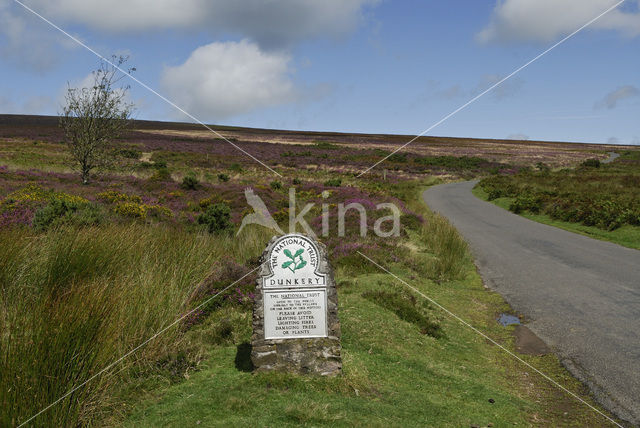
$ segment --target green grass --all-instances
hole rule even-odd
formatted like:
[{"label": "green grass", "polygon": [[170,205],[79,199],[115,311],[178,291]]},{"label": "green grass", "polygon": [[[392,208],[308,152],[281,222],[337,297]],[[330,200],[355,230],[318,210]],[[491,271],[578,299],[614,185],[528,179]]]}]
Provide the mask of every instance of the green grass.
[{"label": "green grass", "polygon": [[[169,228],[133,224],[80,229],[58,228],[39,235],[26,229],[0,230],[0,426],[13,426],[31,416],[174,320],[189,309],[190,297],[196,285],[206,278],[216,261],[229,256],[243,263],[259,254],[270,237],[262,231],[249,231],[242,241],[232,237],[187,233]],[[109,413],[118,413],[122,401],[117,398],[120,390],[138,377],[167,377],[156,365],[157,361],[181,354],[196,364],[201,357],[203,342],[192,342],[175,327],[147,345],[118,367],[115,373],[108,373],[89,383],[52,408],[37,421],[38,426],[74,426],[95,423]]]},{"label": "green grass", "polygon": [[[584,235],[596,239],[610,242],[627,247],[635,249],[640,249],[640,226],[624,225],[616,229],[610,231],[593,226],[587,226],[582,224],[557,220],[545,214],[534,214],[530,212],[524,211],[519,213],[519,215],[534,221],[563,229],[572,232]],[[515,198],[506,197],[502,197],[489,201],[502,208],[508,210]],[[477,186],[471,191],[475,196],[488,202],[487,193],[481,187]]]},{"label": "green grass", "polygon": [[[389,275],[375,270],[367,271],[340,268],[336,271],[342,328],[343,377],[326,378],[278,373],[253,374],[237,367],[240,361],[247,358],[245,343],[250,340],[250,318],[246,319],[245,333],[232,344],[214,349],[199,371],[182,383],[148,391],[144,399],[133,407],[123,425],[139,427],[200,425],[205,426],[452,426],[528,426],[535,424],[550,426],[581,426],[604,423],[590,410],[564,394],[486,340],[425,302]],[[427,216],[427,224],[409,237],[410,256],[387,267],[424,293],[507,347],[513,349],[512,327],[502,328],[495,320],[496,314],[509,310],[502,298],[484,288],[463,245],[434,246],[423,237],[438,230],[460,240],[455,229],[440,222],[432,222],[436,217],[423,210]],[[590,401],[581,385],[564,370],[554,355],[538,357],[522,355],[523,359],[538,367],[566,387]],[[423,334],[417,323],[426,320],[439,326],[439,336]],[[418,303],[408,305],[405,298],[379,304],[375,297],[394,292]],[[437,264],[424,263],[430,260],[451,257],[455,254],[459,267],[452,261]],[[427,276],[438,277],[439,281],[428,280]],[[202,329],[213,328],[216,324],[208,324]]]}]

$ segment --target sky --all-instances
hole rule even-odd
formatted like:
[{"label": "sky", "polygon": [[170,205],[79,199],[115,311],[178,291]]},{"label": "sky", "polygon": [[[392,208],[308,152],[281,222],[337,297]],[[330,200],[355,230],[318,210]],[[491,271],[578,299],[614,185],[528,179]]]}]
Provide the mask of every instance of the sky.
[{"label": "sky", "polygon": [[[105,57],[115,54],[129,56],[128,65],[137,69],[132,75],[204,123],[282,129],[406,134],[417,135],[609,8],[619,0],[173,0],[19,0],[25,5]],[[435,128],[426,135],[629,144],[640,144],[640,0],[628,0]],[[0,0],[0,113],[31,114],[56,114],[62,110],[66,88],[86,85],[100,61],[98,57],[13,0]],[[153,120],[194,121],[139,84],[131,80],[130,98],[136,105],[135,118]]]}]

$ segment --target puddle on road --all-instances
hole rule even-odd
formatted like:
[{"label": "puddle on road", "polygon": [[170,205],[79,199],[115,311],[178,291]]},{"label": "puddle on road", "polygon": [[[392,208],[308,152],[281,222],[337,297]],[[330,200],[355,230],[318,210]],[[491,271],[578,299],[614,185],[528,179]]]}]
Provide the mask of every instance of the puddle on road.
[{"label": "puddle on road", "polygon": [[498,321],[502,326],[515,325],[521,325],[520,321],[518,317],[513,315],[503,313],[499,315]]}]

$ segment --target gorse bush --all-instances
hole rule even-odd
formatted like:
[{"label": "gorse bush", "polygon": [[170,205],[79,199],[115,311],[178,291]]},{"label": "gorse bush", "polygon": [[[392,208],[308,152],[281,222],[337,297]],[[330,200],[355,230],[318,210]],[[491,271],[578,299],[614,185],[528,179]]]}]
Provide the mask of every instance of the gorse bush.
[{"label": "gorse bush", "polygon": [[133,202],[119,202],[113,209],[114,213],[125,217],[138,218],[146,218],[146,209],[144,205]]},{"label": "gorse bush", "polygon": [[218,177],[219,181],[224,182],[225,182],[229,181],[230,177],[226,174],[225,173],[221,173],[217,175],[219,176]]},{"label": "gorse bush", "polygon": [[109,203],[129,202],[138,203],[142,203],[142,198],[137,195],[131,195],[116,191],[117,190],[107,190],[96,195],[98,199],[104,202]]},{"label": "gorse bush", "polygon": [[133,202],[119,202],[113,208],[113,212],[118,215],[131,218],[140,219],[145,219],[149,217],[161,220],[173,217],[173,212],[167,208],[159,205],[155,205],[141,204]]},{"label": "gorse bush", "polygon": [[197,222],[202,225],[206,225],[209,233],[215,233],[228,232],[233,229],[233,225],[230,220],[230,215],[231,211],[229,206],[224,203],[217,203],[207,207],[206,211],[197,217]]}]

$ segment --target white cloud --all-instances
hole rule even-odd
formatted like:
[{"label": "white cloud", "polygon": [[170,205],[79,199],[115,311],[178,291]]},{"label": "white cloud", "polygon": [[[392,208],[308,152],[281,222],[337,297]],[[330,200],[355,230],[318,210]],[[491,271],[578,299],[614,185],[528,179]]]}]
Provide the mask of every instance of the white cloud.
[{"label": "white cloud", "polygon": [[255,109],[276,105],[292,101],[297,97],[290,76],[290,56],[280,52],[267,52],[260,50],[257,44],[244,40],[240,42],[216,42],[197,48],[182,65],[165,67],[161,79],[162,86],[172,100],[187,111],[202,120],[216,120],[238,114],[246,113]]},{"label": "white cloud", "polygon": [[281,47],[306,38],[320,36],[340,36],[352,30],[362,18],[362,10],[364,6],[376,4],[379,0],[242,0],[102,0],[32,0],[29,6],[49,17],[66,22],[82,24],[95,29],[117,32],[132,32],[167,29],[204,30],[217,33],[230,33],[250,38],[264,47]]},{"label": "white cloud", "polygon": [[58,58],[55,48],[54,38],[50,37],[45,37],[39,26],[34,24],[33,19],[23,17],[14,13],[9,10],[8,3],[0,1],[0,55],[4,59],[12,62],[20,67],[41,72],[50,68],[56,63]]},{"label": "white cloud", "polygon": [[613,91],[609,93],[602,99],[597,102],[595,106],[597,108],[601,108],[605,107],[609,109],[612,109],[616,107],[619,101],[629,98],[640,96],[640,91],[637,87],[630,85],[626,85],[620,87]]},{"label": "white cloud", "polygon": [[[550,42],[570,33],[579,28],[615,4],[618,0],[499,0],[495,7],[489,24],[477,34],[477,39],[481,42],[501,42],[524,41]],[[631,38],[640,34],[640,14],[637,10],[640,0],[634,5],[633,10],[619,8],[610,12],[592,24],[590,28],[595,29],[616,30]]]}]

